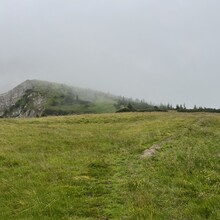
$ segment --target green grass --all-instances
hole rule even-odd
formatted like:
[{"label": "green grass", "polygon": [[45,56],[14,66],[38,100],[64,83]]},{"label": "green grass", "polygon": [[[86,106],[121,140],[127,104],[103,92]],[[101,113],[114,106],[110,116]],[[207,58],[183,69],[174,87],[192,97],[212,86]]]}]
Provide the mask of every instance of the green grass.
[{"label": "green grass", "polygon": [[[220,115],[199,113],[195,114],[173,113],[135,113],[69,116],[61,117],[53,117],[34,119],[0,119],[0,219],[65,219],[69,220],[118,219],[220,219]],[[150,148],[153,144],[161,142],[169,137],[174,137],[167,143],[152,158],[144,159],[140,158],[144,150]]]}]

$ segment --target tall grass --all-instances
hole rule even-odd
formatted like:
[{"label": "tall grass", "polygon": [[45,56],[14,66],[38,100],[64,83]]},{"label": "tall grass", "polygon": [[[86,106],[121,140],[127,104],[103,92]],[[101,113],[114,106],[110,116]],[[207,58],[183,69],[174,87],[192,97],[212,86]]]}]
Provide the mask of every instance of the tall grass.
[{"label": "tall grass", "polygon": [[[220,138],[220,116],[213,114],[153,113],[129,113],[127,114],[111,114],[53,117],[34,119],[1,119],[0,125],[0,219],[116,219],[220,219],[220,152],[219,148]],[[161,147],[152,158],[144,159],[140,157],[144,150],[151,147],[154,143],[159,143],[171,136],[175,137]]]}]

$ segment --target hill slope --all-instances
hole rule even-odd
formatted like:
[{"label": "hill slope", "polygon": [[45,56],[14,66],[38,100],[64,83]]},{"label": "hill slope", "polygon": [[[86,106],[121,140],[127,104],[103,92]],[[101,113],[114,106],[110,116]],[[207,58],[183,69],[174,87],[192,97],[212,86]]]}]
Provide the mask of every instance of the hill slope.
[{"label": "hill slope", "polygon": [[140,101],[135,101],[131,99],[127,99],[123,97],[118,97],[108,94],[101,92],[96,91],[89,89],[85,89],[74,87],[69,86],[62,84],[43,81],[37,80],[27,80],[16,87],[10,91],[4,94],[0,95],[0,117],[37,117],[51,115],[83,114],[88,113],[112,113],[120,110],[125,111],[130,111],[136,109],[153,109],[153,107],[147,103]]},{"label": "hill slope", "polygon": [[97,113],[114,112],[117,110],[115,106],[117,102],[117,98],[111,95],[96,91],[87,89],[83,89],[69,86],[62,84],[48,82],[44,81],[34,80],[27,80],[16,87],[10,91],[4,94],[0,95],[0,117],[32,117],[48,115],[63,115],[70,114],[93,113]]}]

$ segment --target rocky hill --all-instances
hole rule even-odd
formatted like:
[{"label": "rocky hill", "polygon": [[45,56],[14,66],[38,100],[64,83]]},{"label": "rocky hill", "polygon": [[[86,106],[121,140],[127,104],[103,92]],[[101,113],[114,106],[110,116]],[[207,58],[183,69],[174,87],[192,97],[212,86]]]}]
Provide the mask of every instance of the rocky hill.
[{"label": "rocky hill", "polygon": [[52,115],[82,114],[89,113],[110,113],[118,111],[134,111],[134,109],[152,109],[152,106],[144,102],[139,101],[135,101],[122,97],[118,97],[108,94],[101,92],[96,91],[89,89],[85,89],[74,87],[69,86],[62,84],[36,80],[27,80],[16,87],[10,91],[4,94],[0,95],[0,117],[38,117]]},{"label": "rocky hill", "polygon": [[116,110],[114,106],[117,102],[115,97],[104,93],[91,90],[78,88],[69,86],[62,84],[48,82],[44,81],[34,80],[27,80],[16,87],[10,91],[4,94],[0,95],[0,117],[34,117],[50,115],[62,115],[71,114],[92,113],[113,112]]},{"label": "rocky hill", "polygon": [[[35,83],[34,81],[27,80],[10,91],[4,94],[0,95],[0,116],[3,117],[16,117],[21,116],[25,117],[32,116],[37,116],[38,112],[42,112],[42,105],[45,101],[45,98],[41,95],[33,91],[33,93],[28,94],[28,90],[29,91],[33,90]],[[31,103],[26,103],[22,105],[22,103],[21,103],[25,98],[32,102],[33,108],[28,110],[28,105]]]}]

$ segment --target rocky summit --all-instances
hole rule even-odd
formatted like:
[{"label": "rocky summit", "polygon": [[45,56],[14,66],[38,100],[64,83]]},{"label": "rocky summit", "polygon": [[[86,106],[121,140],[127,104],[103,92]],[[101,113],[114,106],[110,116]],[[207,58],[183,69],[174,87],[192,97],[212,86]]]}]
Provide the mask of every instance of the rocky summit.
[{"label": "rocky summit", "polygon": [[[0,117],[34,117],[38,115],[38,114],[41,115],[43,111],[43,105],[46,101],[44,97],[39,93],[34,92],[34,88],[36,83],[36,81],[27,80],[8,92],[1,95],[0,96]],[[31,103],[32,107],[30,108],[29,109]],[[25,102],[25,98],[27,102],[26,104]],[[32,92],[30,91],[33,90]]]}]

